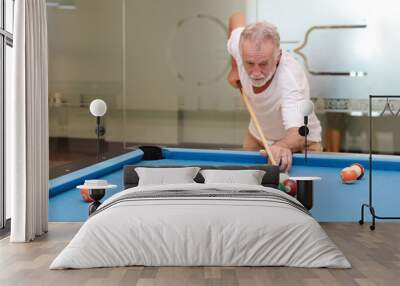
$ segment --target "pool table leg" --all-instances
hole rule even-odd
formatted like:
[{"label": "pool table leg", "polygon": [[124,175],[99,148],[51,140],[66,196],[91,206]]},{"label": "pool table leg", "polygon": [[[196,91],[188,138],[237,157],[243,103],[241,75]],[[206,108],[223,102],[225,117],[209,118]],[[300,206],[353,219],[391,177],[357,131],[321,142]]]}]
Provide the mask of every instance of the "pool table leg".
[{"label": "pool table leg", "polygon": [[97,210],[97,209],[101,204],[101,202],[97,201],[94,202],[89,205],[89,216]]},{"label": "pool table leg", "polygon": [[105,193],[105,189],[90,189],[89,191],[90,197],[95,201],[89,205],[89,216],[94,212],[95,212],[97,208],[101,205],[100,199],[101,199],[104,197]]},{"label": "pool table leg", "polygon": [[298,180],[297,183],[297,200],[302,203],[304,207],[306,207],[309,211],[313,206],[313,181],[311,180]]}]

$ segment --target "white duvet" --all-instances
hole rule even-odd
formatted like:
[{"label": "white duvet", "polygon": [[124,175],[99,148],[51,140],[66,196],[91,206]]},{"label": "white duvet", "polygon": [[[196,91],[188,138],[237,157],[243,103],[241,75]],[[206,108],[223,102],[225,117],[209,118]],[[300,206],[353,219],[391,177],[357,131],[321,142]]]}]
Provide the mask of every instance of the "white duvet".
[{"label": "white duvet", "polygon": [[[351,268],[350,264],[314,218],[291,205],[257,198],[196,198],[186,197],[184,198],[157,198],[122,201],[112,205],[89,218],[72,240],[50,265],[50,269],[106,267],[135,265],[156,266],[275,266]],[[139,187],[128,189],[113,196],[104,202],[99,209],[122,196],[135,192],[179,190],[201,190],[213,188],[220,190],[261,190],[290,200],[298,204],[297,200],[276,189],[250,185],[212,184],[180,184],[174,185]]]}]

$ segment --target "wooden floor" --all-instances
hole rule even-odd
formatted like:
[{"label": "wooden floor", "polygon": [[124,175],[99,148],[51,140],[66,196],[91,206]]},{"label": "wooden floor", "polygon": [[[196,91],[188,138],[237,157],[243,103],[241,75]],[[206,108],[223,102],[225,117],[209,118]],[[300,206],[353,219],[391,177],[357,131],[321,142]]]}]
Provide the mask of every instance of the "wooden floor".
[{"label": "wooden floor", "polygon": [[352,264],[353,268],[348,270],[334,269],[311,269],[280,267],[132,267],[79,270],[48,270],[49,264],[75,234],[81,225],[80,223],[50,223],[49,233],[43,237],[29,244],[10,244],[8,238],[0,240],[0,285],[4,286],[13,285],[66,285],[70,286],[81,285],[165,285],[169,286],[188,285],[253,285],[257,286],[266,285],[383,285],[400,285],[400,223],[389,223],[379,222],[375,231],[370,231],[367,225],[361,226],[355,223],[331,223],[322,225],[332,239],[344,253]]}]

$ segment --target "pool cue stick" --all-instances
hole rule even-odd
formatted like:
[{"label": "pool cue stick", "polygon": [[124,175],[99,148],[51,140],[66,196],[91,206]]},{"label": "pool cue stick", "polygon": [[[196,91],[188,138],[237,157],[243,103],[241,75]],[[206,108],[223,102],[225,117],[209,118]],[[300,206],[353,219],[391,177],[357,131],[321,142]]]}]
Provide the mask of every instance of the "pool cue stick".
[{"label": "pool cue stick", "polygon": [[267,141],[263,133],[258,120],[249,101],[247,97],[243,92],[241,87],[239,87],[240,92],[246,107],[255,125],[264,147],[267,153],[268,157],[272,164],[276,166],[277,164],[273,157],[272,153],[270,149]]}]

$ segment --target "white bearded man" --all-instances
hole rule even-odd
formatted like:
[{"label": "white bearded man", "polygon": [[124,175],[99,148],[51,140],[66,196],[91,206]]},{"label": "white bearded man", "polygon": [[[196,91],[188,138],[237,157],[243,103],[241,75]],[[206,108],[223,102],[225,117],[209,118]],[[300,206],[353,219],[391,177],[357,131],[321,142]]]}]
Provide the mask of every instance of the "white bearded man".
[{"label": "white bearded man", "polygon": [[[227,80],[234,88],[242,88],[243,92],[248,98],[259,122],[261,129],[268,141],[272,155],[282,171],[288,171],[292,166],[292,152],[302,152],[305,148],[305,140],[298,132],[298,128],[303,125],[304,119],[298,110],[298,103],[310,97],[308,80],[302,67],[289,53],[280,49],[280,37],[275,26],[267,22],[259,22],[245,26],[245,19],[242,13],[238,12],[229,17],[229,39],[227,45],[228,51],[232,58],[232,67]],[[322,151],[321,138],[321,124],[313,111],[309,116],[308,126],[309,130],[307,151]],[[251,119],[242,147],[247,150],[261,150],[262,155],[266,155],[261,139],[257,132],[255,124]]]}]

